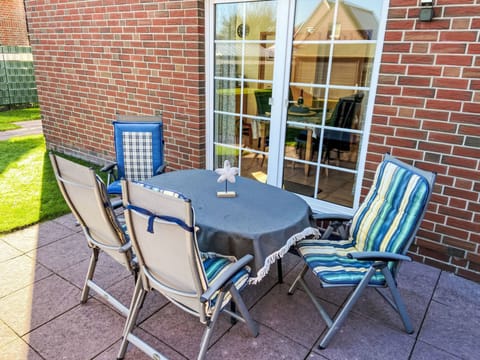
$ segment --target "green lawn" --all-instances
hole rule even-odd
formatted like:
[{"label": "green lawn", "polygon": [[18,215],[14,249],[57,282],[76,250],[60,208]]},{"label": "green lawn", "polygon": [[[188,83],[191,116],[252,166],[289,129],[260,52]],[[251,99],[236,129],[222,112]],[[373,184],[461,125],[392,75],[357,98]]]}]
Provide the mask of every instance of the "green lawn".
[{"label": "green lawn", "polygon": [[[63,215],[70,211],[64,200],[58,187],[48,155],[43,135],[17,137],[4,141],[0,141],[0,200],[0,233],[8,232]],[[92,166],[84,161],[68,157],[71,159],[85,165]],[[93,166],[97,171],[100,166]]]},{"label": "green lawn", "polygon": [[40,109],[41,108],[35,107],[32,108],[16,109],[5,111],[0,111],[0,131],[12,130],[20,127],[16,125],[15,126],[14,122],[36,120],[41,118]]}]

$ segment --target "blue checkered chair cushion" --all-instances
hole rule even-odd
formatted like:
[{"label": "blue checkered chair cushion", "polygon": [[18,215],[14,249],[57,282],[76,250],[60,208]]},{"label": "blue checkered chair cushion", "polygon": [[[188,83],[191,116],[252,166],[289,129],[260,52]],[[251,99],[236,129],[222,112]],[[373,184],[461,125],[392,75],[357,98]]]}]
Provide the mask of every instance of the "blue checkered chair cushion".
[{"label": "blue checkered chair cushion", "polygon": [[123,150],[124,172],[124,178],[132,181],[143,180],[153,176],[152,142],[152,136],[151,132],[130,132],[126,131],[122,133]]},{"label": "blue checkered chair cushion", "polygon": [[164,165],[163,144],[163,124],[160,122],[124,122],[114,121],[114,135],[117,169],[116,180],[108,185],[108,194],[121,194],[121,187],[120,180],[124,179],[132,181],[140,181],[150,178],[158,173]]},{"label": "blue checkered chair cushion", "polygon": [[[297,244],[298,250],[314,273],[326,284],[357,285],[373,263],[369,261],[349,259],[347,254],[352,252],[367,251],[379,251],[403,254],[415,233],[420,218],[427,203],[429,194],[429,185],[426,179],[415,173],[411,170],[391,161],[384,161],[378,167],[373,184],[365,200],[353,217],[349,239],[340,241],[313,239],[302,240]],[[384,285],[385,279],[380,270],[370,280],[370,285]],[[389,264],[392,270],[393,264]]]}]

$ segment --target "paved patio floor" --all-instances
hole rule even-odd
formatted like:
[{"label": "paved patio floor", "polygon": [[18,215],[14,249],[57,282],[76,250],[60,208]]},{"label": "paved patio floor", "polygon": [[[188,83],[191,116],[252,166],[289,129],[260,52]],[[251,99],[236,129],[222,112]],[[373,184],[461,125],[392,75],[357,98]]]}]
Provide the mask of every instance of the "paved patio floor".
[{"label": "paved patio floor", "polygon": [[[232,326],[226,316],[219,322],[207,355],[208,359],[421,359],[478,359],[480,352],[480,285],[434,268],[417,263],[407,263],[400,270],[399,286],[416,330],[412,335],[406,334],[396,313],[373,291],[367,293],[354,308],[349,318],[325,350],[318,350],[316,345],[325,329],[324,323],[303,291],[298,289],[293,296],[287,296],[287,289],[299,269],[298,257],[291,255],[284,262],[285,284],[277,284],[275,270],[258,285],[247,288],[244,297],[254,319],[259,325],[260,333],[257,338],[250,337],[245,326],[239,323]],[[61,218],[6,235],[0,235],[0,359],[8,360],[67,359],[115,359],[119,347],[124,318],[94,294],[85,305],[78,303],[90,253],[80,229],[69,214]],[[141,312],[139,335],[146,339],[170,359],[195,359],[203,328],[196,318],[181,311],[157,294],[147,297]],[[127,305],[133,290],[133,278],[106,255],[100,259],[96,274],[101,283]],[[325,290],[316,286],[316,295],[323,299],[328,311],[335,312],[348,294],[343,290]],[[125,359],[146,359],[145,354],[130,346]]]}]

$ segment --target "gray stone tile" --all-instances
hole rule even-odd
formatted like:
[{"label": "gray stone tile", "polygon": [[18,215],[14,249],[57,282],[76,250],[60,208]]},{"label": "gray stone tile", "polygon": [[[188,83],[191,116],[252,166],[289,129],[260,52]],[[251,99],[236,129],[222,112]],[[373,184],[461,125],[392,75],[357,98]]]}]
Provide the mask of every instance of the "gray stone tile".
[{"label": "gray stone tile", "polygon": [[46,359],[90,359],[103,352],[117,342],[121,337],[125,319],[121,316],[104,305],[94,300],[78,306],[40,327],[23,337],[40,355]]},{"label": "gray stone tile", "polygon": [[52,275],[27,286],[16,292],[0,299],[0,309],[9,309],[7,311],[0,313],[1,319],[17,333],[21,336],[68,310],[76,305],[80,302],[80,291],[75,287],[56,275]]},{"label": "gray stone tile", "polygon": [[211,347],[207,353],[207,358],[210,360],[234,359],[239,360],[244,359],[246,360],[283,359],[293,360],[298,359],[304,359],[307,355],[309,350],[301,345],[265,326],[259,326],[259,335],[255,338],[250,335],[244,326],[237,324],[229,331],[216,343]]},{"label": "gray stone tile", "polygon": [[15,257],[22,255],[22,252],[9,245],[9,244],[2,240],[0,240],[0,262],[5,262],[3,261],[9,260]]},{"label": "gray stone tile", "polygon": [[0,298],[10,294],[13,292],[42,279],[50,275],[52,272],[41,265],[36,263],[34,259],[26,255],[23,255],[4,262],[0,263]]},{"label": "gray stone tile", "polygon": [[15,332],[11,329],[4,323],[0,321],[0,349],[1,349],[8,344],[18,339],[20,339],[19,338]]},{"label": "gray stone tile", "polygon": [[[137,328],[135,331],[135,334],[159,352],[170,360],[185,360],[187,359],[173,349],[169,347],[156,338],[141,329]],[[152,359],[139,349],[130,343],[125,354],[124,360],[150,360]],[[119,340],[108,349],[93,359],[96,360],[107,360],[116,359],[121,345],[121,341]]]},{"label": "gray stone tile", "polygon": [[72,213],[70,213],[53,220],[54,222],[64,226],[70,229],[71,231],[76,232],[81,232],[82,230]]},{"label": "gray stone tile", "polygon": [[320,350],[317,343],[313,351],[331,360],[356,359],[395,359],[397,360],[408,359],[415,342],[415,338],[402,331],[397,331],[385,326],[381,323],[367,318],[352,311],[347,319],[330,341],[326,349]]},{"label": "gray stone tile", "polygon": [[[251,311],[253,318],[258,322],[263,324],[302,345],[307,348],[311,348],[318,339],[322,332],[327,326],[313,304],[310,298],[302,291],[297,291],[292,295],[288,295],[288,284],[279,284],[266,295]],[[336,309],[332,306],[326,303],[321,304],[326,306],[326,309],[332,316]]]},{"label": "gray stone tile", "polygon": [[42,360],[42,358],[25,342],[22,339],[18,338],[17,339],[3,347],[0,346],[1,360]]},{"label": "gray stone tile", "polygon": [[451,273],[442,272],[440,279],[433,297],[434,300],[445,305],[464,309],[467,308],[471,310],[478,309],[480,308],[480,287],[478,283],[462,278]]},{"label": "gray stone tile", "polygon": [[433,359],[438,360],[457,360],[461,358],[455,356],[435,347],[421,341],[417,341],[416,345],[410,358],[412,360],[429,360]]},{"label": "gray stone tile", "polygon": [[28,252],[69,236],[72,232],[72,230],[54,221],[49,221],[35,225],[29,227],[6,235],[1,238],[13,247],[23,252]]},{"label": "gray stone tile", "polygon": [[[167,299],[157,291],[152,291],[147,294],[146,298],[138,316],[137,323],[140,323],[165,306],[170,302]],[[125,278],[106,290],[128,308],[130,306],[134,288],[134,279],[132,275],[131,277]],[[105,303],[107,302],[98,295],[94,295],[97,299]]]},{"label": "gray stone tile", "polygon": [[[100,252],[94,275],[94,281],[103,288],[107,288],[117,283],[118,282],[126,280],[131,277],[131,281],[133,284],[133,276],[128,272],[126,268],[105,253]],[[89,248],[87,257],[71,266],[62,269],[58,271],[58,274],[77,286],[81,289],[84,284],[90,260],[91,252]]]},{"label": "gray stone tile", "polygon": [[437,348],[464,359],[477,359],[480,352],[480,344],[478,340],[480,336],[480,329],[478,325],[480,322],[480,307],[472,307],[462,308],[455,306],[449,306],[433,301],[430,306],[425,320],[419,335],[418,339]]},{"label": "gray stone tile", "polygon": [[[192,315],[187,313],[176,306],[170,303],[141,324],[140,327],[170,346],[189,359],[196,358],[200,348],[200,344],[205,325],[201,324],[198,318]],[[232,326],[228,316],[221,315],[216,323],[209,346],[214,343]]]},{"label": "gray stone tile", "polygon": [[89,258],[91,251],[88,247],[83,233],[75,233],[55,242],[28,253],[28,255],[34,257],[36,261],[48,268],[56,272],[67,268],[80,262],[85,259]]}]

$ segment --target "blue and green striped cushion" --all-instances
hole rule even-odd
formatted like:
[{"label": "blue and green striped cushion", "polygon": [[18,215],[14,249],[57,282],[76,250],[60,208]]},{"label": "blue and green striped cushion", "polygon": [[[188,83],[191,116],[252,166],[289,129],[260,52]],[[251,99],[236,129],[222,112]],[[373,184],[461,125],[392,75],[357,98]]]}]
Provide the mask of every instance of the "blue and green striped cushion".
[{"label": "blue and green striped cushion", "polygon": [[[214,256],[203,259],[203,265],[205,273],[207,278],[208,284],[211,284],[224,273],[233,262],[229,258],[223,257],[218,257]],[[250,267],[244,267],[236,273],[233,279],[233,285],[240,291],[247,285],[247,281],[249,277],[250,273]],[[220,291],[217,291],[208,303],[207,313],[213,313],[216,301]],[[226,305],[230,301],[231,297],[230,293],[227,293],[224,298],[223,302],[222,307]]]},{"label": "blue and green striped cushion", "polygon": [[[353,218],[349,239],[340,241],[315,239],[308,239],[300,241],[297,245],[298,250],[308,265],[313,271],[324,283],[333,284],[355,285],[359,283],[373,262],[355,260],[347,257],[347,253],[361,251],[382,251],[398,253],[405,253],[410,240],[414,235],[424,209],[427,204],[429,192],[429,185],[426,180],[409,169],[390,161],[385,161],[379,166],[371,189],[364,202]],[[377,271],[370,281],[370,285],[384,285],[385,281],[382,271]]]},{"label": "blue and green striped cushion", "polygon": [[389,161],[385,161],[379,167],[375,176],[374,183],[364,202],[355,214],[350,231],[350,236],[355,242],[358,249],[362,251],[384,251],[396,253],[404,253],[405,247],[414,234],[428,199],[429,191],[429,185],[426,179],[420,176],[409,169]]}]

